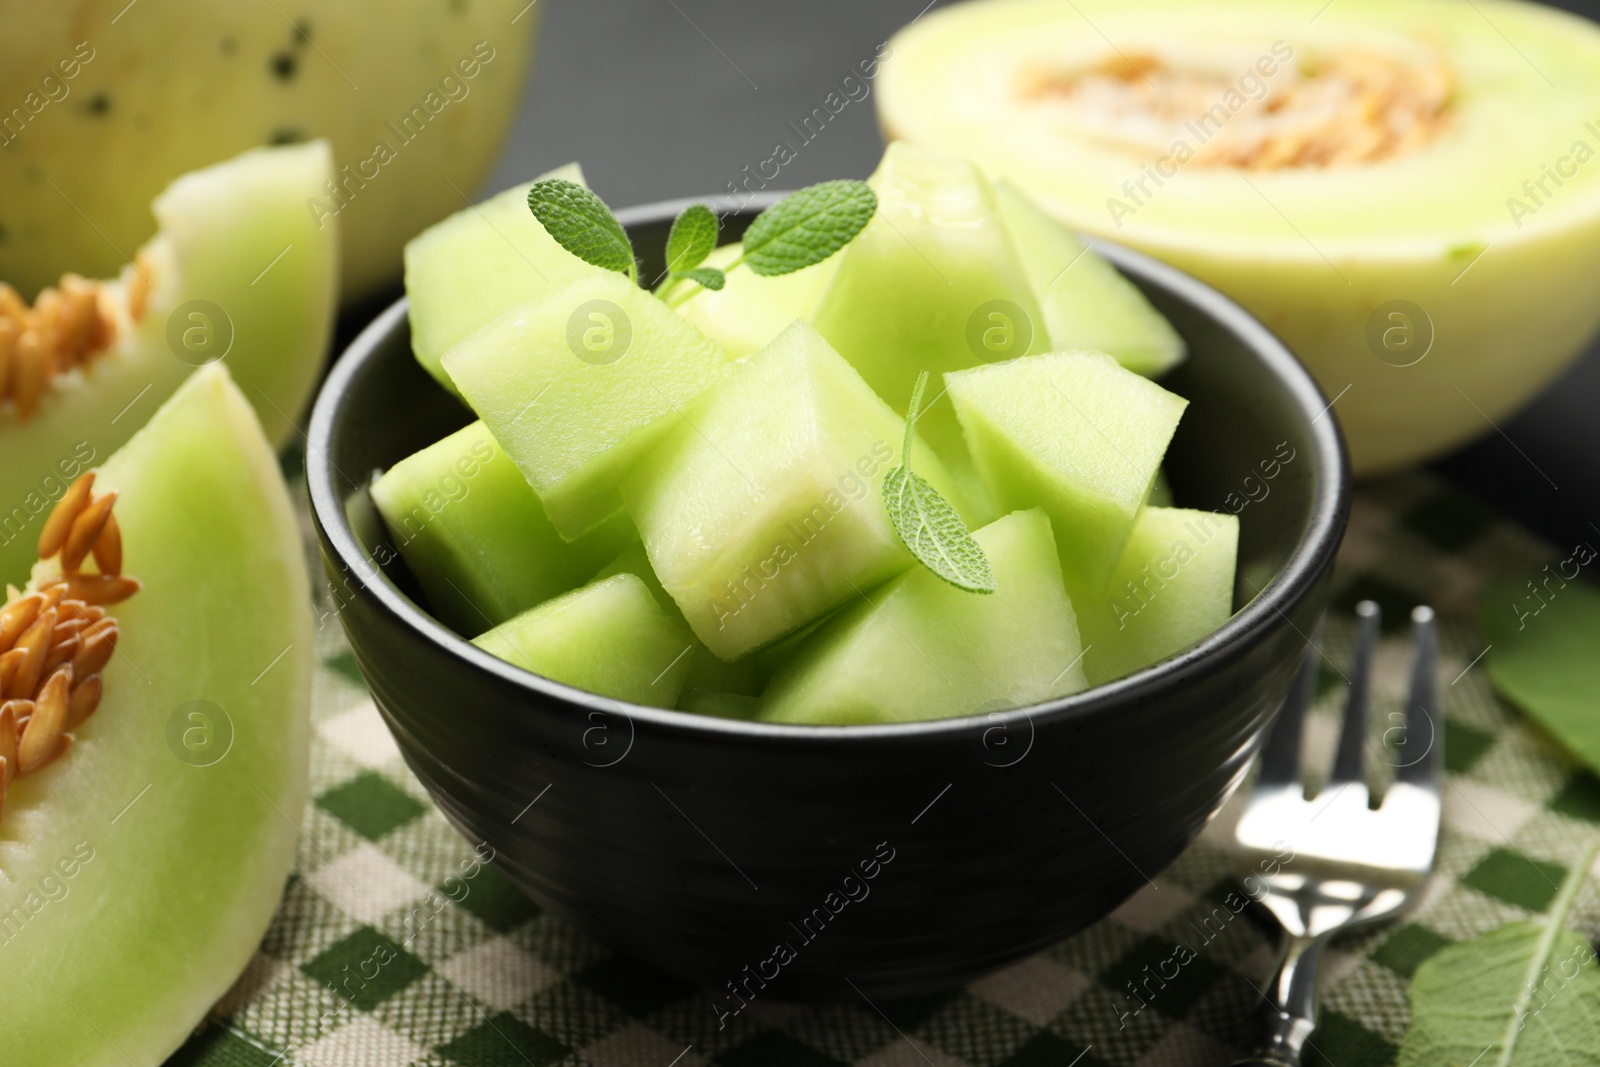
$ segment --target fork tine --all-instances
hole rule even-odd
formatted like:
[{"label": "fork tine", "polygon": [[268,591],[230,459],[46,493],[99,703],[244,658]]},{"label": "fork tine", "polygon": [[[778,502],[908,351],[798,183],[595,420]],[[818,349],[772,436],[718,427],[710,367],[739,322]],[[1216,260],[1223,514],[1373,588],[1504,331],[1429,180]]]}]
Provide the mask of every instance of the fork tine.
[{"label": "fork tine", "polygon": [[1311,637],[1304,658],[1263,751],[1258,783],[1288,785],[1300,780],[1302,726],[1305,712],[1314,697],[1318,668],[1318,645],[1321,634],[1320,622]]},{"label": "fork tine", "polygon": [[1366,599],[1357,605],[1358,627],[1356,655],[1350,679],[1349,693],[1335,761],[1329,783],[1358,783],[1366,781],[1363,768],[1373,656],[1375,651],[1382,613],[1377,603]]},{"label": "fork tine", "polygon": [[[1434,612],[1431,607],[1420,605],[1412,611],[1414,653],[1406,715],[1405,750],[1396,772],[1396,780],[1436,788],[1442,764],[1443,734],[1442,717],[1437,711],[1437,676],[1438,645]],[[1410,750],[1413,743],[1422,747],[1420,752]]]}]

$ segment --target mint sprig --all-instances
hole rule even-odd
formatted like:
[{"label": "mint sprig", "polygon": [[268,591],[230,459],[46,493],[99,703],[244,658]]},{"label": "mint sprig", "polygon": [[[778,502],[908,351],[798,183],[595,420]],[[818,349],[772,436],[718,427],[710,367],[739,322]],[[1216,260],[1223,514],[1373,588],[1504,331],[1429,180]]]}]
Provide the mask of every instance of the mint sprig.
[{"label": "mint sprig", "polygon": [[[877,209],[877,196],[863,181],[837,180],[804,188],[763,210],[746,232],[742,254],[723,269],[700,266],[716,245],[717,217],[704,203],[688,206],[674,221],[666,244],[667,274],[655,293],[664,300],[683,281],[696,287],[667,302],[676,306],[702,289],[722,289],[727,273],[744,264],[763,277],[785,274],[822,262],[848,244],[868,223]],[[553,239],[574,256],[603,269],[625,271],[637,281],[636,255],[624,230],[599,197],[583,186],[563,179],[545,179],[534,183],[527,194],[530,210]]]},{"label": "mint sprig", "polygon": [[883,486],[883,497],[891,522],[900,538],[916,559],[940,578],[966,591],[983,594],[995,593],[996,581],[986,556],[953,506],[924,479],[910,470],[915,422],[919,415],[929,372],[923,371],[916,380],[907,414],[901,464],[887,472]]}]

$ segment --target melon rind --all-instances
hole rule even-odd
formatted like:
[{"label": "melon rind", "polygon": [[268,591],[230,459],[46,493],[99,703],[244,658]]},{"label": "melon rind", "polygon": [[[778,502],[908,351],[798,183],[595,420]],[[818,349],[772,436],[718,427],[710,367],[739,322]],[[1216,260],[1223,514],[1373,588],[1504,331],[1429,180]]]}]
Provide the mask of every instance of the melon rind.
[{"label": "melon rind", "polygon": [[[6,1020],[4,1061],[27,1067],[155,1067],[177,1048],[248,963],[273,914],[293,859],[308,788],[309,704],[315,645],[300,532],[275,458],[250,407],[219,365],[195,373],[136,436],[101,466],[95,488],[116,489],[127,568],[145,587],[113,610],[122,625],[117,654],[104,671],[105,697],[65,758],[12,784],[0,830],[0,925],[43,902],[0,947],[0,997]],[[182,762],[167,740],[175,717],[195,699],[221,707],[234,728],[231,748],[209,767]],[[61,863],[77,858],[75,876],[68,878]]]}]

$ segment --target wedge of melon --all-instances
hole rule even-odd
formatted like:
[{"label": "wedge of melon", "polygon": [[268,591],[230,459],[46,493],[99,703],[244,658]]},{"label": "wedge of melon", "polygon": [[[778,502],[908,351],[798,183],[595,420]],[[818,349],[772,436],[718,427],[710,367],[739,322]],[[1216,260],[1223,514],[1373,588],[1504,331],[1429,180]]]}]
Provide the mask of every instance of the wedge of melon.
[{"label": "wedge of melon", "polygon": [[673,708],[683,687],[695,639],[661,607],[643,581],[632,574],[620,573],[597,581],[539,605],[473,640],[486,651],[522,668],[572,686],[631,703]]},{"label": "wedge of melon", "polygon": [[995,183],[996,200],[1043,314],[1053,348],[1093,350],[1108,353],[1130,370],[1155,378],[1183,359],[1186,346],[1175,330],[1132,283],[1064,226],[1043,212],[1029,197],[1007,181]]},{"label": "wedge of melon", "polygon": [[[0,971],[7,1063],[91,1067],[154,1067],[174,1051],[243,969],[264,933],[290,869],[307,792],[310,687],[315,645],[299,530],[271,449],[249,405],[220,365],[196,372],[133,438],[101,467],[94,487],[116,490],[127,571],[143,581],[143,591],[115,607],[123,637],[103,673],[104,697],[97,711],[76,730],[77,742],[53,764],[13,781],[0,825],[0,921],[6,964]],[[40,563],[36,580],[54,569]]]},{"label": "wedge of melon", "polygon": [[1088,648],[1084,662],[1089,681],[1098,685],[1165,659],[1218,629],[1232,614],[1239,522],[1235,515],[1147,505],[1140,513],[1102,599],[1076,604],[1081,634]]},{"label": "wedge of melon", "polygon": [[[810,321],[857,370],[882,399],[903,414],[919,372],[938,373],[1050,350],[1045,321],[986,177],[959,156],[893,142],[869,182],[879,196],[879,215],[846,247]],[[919,430],[942,456],[959,458],[963,443],[951,408],[936,399],[918,421]]]},{"label": "wedge of melon", "polygon": [[[910,566],[913,559],[893,529],[881,498],[881,479],[897,462],[904,423],[816,331],[802,321],[789,326],[771,345],[752,356],[706,397],[691,419],[623,481],[621,491],[656,574],[697,635],[716,655],[732,661],[785,635]],[[912,466],[950,498],[959,499],[937,457],[922,445]]]},{"label": "wedge of melon", "polygon": [[[528,209],[527,194],[532,182],[526,182],[459,211],[411,239],[404,248],[405,278],[413,350],[419,362],[446,388],[457,393],[457,386],[441,366],[442,357],[451,347],[503,313],[552,289],[602,273],[558,246]],[[581,169],[575,162],[539,176],[584,183]]]},{"label": "wedge of melon", "polygon": [[[832,256],[820,263],[785,275],[763,276],[745,268],[728,272],[723,290],[700,289],[676,309],[712,340],[717,341],[737,360],[766,346],[793,321],[807,316],[836,269],[840,257]],[[742,243],[720,246],[709,255],[703,265],[723,269],[742,253]]]},{"label": "wedge of melon", "polygon": [[1054,353],[947,375],[945,381],[978,468],[998,506],[1015,509],[1042,506],[1050,517],[1059,546],[1066,585],[1076,607],[1102,593],[1133,528],[1136,515],[1149,494],[1169,441],[1188,402],[1098,353]]},{"label": "wedge of melon", "polygon": [[1087,688],[1074,609],[1065,595],[1050,521],[1040,509],[1010,513],[972,534],[989,558],[997,590],[984,596],[957,589],[922,566],[915,567],[847,609],[812,635],[774,679],[762,699],[760,717],[767,721],[798,723],[882,723],[953,717],[994,709],[1024,706]]},{"label": "wedge of melon", "polygon": [[[0,579],[21,581],[49,507],[79,472],[104,461],[139,428],[199,363],[222,356],[275,446],[298,435],[294,423],[309,395],[328,347],[338,276],[336,224],[316,225],[304,206],[330,176],[330,156],[325,143],[298,146],[253,150],[232,160],[179,178],[152,205],[161,230],[117,281],[100,283],[102,305],[114,314],[117,329],[110,347],[53,380],[26,419],[9,403],[0,411]],[[148,279],[148,296],[129,307],[130,290],[143,290]]]},{"label": "wedge of melon", "polygon": [[460,633],[477,633],[589,580],[596,567],[638,536],[622,513],[572,543],[560,537],[522,474],[479,420],[392,466],[369,490],[395,546],[418,581],[435,616]]},{"label": "wedge of melon", "polygon": [[504,314],[452,349],[444,359],[445,370],[538,494],[555,527],[568,539],[577,539],[620,509],[616,483],[675,427],[685,424],[685,407],[729,371],[728,354],[663,303],[619,274],[608,272],[572,284]]}]

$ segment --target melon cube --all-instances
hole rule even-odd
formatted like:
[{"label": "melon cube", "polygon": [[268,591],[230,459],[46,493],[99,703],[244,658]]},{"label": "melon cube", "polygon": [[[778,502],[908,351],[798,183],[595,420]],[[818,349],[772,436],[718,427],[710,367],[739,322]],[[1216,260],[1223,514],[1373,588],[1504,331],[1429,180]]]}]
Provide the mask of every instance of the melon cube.
[{"label": "melon cube", "polygon": [[[810,321],[895,411],[904,413],[917,375],[927,369],[932,375],[1050,349],[1044,320],[1021,262],[1009,236],[988,180],[969,162],[953,155],[896,141],[890,145],[870,182],[879,197],[879,214],[839,255],[839,264]],[[950,406],[934,399],[917,428],[943,457],[953,461],[962,455],[961,432]]]},{"label": "melon cube", "polygon": [[840,613],[810,637],[775,677],[762,698],[761,719],[791,723],[882,723],[953,717],[1032,704],[1087,688],[1075,611],[1065,593],[1050,522],[1041,509],[1007,514],[972,534],[988,558],[996,580],[996,592],[984,596],[960,590],[918,565]]},{"label": "melon cube", "polygon": [[1060,551],[1065,583],[1075,605],[1103,594],[1187,402],[1100,353],[1055,353],[949,374],[946,383],[975,462],[996,504],[1005,510],[1042,506],[1050,517]]},{"label": "melon cube", "polygon": [[474,634],[588,580],[597,565],[638,536],[626,516],[621,514],[570,544],[558,535],[529,485],[480,420],[395,464],[372,484],[370,494],[387,527],[391,541],[422,588],[433,615],[458,632]]},{"label": "melon cube", "polygon": [[[722,290],[701,289],[677,307],[677,311],[738,360],[766,346],[793,321],[808,315],[841,258],[836,255],[818,264],[783,275],[762,276],[749,269],[736,269],[728,274]],[[742,244],[737,243],[716,248],[702,265],[722,269],[742,254]]]},{"label": "melon cube", "polygon": [[682,690],[694,638],[664,611],[642,581],[632,574],[617,574],[549,600],[478,636],[473,643],[509,663],[568,685],[634,704],[673,708]]},{"label": "melon cube", "polygon": [[[702,400],[689,425],[681,427],[622,483],[621,494],[642,536],[653,569],[700,639],[722,659],[734,660],[781,637],[912,565],[912,558],[891,525],[881,494],[882,477],[898,463],[905,424],[810,326],[797,321]],[[929,448],[916,444],[912,467],[955,503],[948,475]]]},{"label": "melon cube", "polygon": [[660,301],[619,274],[609,273],[580,281],[505,313],[451,349],[443,363],[467,400],[537,492],[556,528],[569,540],[581,536],[621,508],[616,483],[672,429],[685,423],[684,407],[728,372],[727,353]]},{"label": "melon cube", "polygon": [[1080,627],[1088,647],[1084,664],[1091,683],[1100,684],[1165,659],[1218,629],[1232,615],[1239,526],[1238,517],[1224,513],[1148,506],[1141,511],[1104,596],[1097,601],[1077,604]]}]

